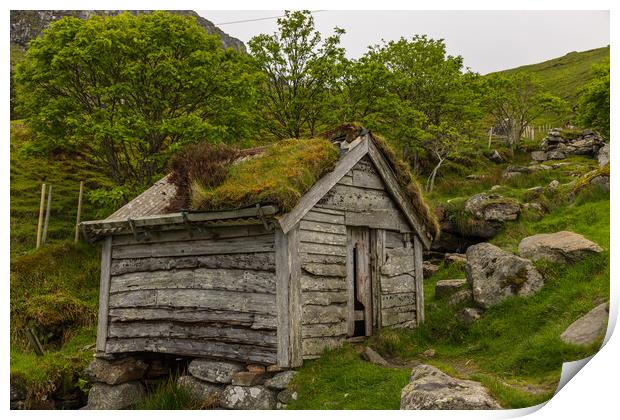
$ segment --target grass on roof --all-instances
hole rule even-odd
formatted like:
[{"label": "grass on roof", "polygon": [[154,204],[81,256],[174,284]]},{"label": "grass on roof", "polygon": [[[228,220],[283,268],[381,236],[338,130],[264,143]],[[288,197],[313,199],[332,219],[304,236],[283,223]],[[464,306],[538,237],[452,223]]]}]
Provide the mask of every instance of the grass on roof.
[{"label": "grass on roof", "polygon": [[339,151],[329,140],[316,138],[303,140],[293,139],[280,141],[267,147],[263,153],[229,166],[227,176],[219,185],[207,186],[196,179],[192,180],[190,190],[192,210],[222,210],[248,207],[258,203],[265,204],[269,203],[277,205],[284,212],[290,211],[304,194],[324,175],[334,169],[339,156]]}]

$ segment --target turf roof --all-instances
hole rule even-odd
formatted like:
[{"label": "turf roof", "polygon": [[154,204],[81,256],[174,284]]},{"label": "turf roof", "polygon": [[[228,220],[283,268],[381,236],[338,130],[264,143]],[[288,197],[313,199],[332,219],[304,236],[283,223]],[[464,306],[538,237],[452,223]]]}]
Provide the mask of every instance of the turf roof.
[{"label": "turf roof", "polygon": [[[351,141],[367,130],[357,123],[345,124],[311,139],[290,139],[277,142],[253,152],[231,163],[230,159],[225,158],[225,175],[215,183],[203,176],[197,175],[195,170],[190,169],[202,166],[190,163],[172,165],[174,179],[185,180],[177,186],[177,195],[182,196],[187,206],[193,210],[212,211],[244,208],[258,204],[276,204],[284,213],[292,210],[304,194],[322,177],[334,169],[340,156],[338,148],[332,141],[337,140]],[[434,212],[428,207],[419,184],[413,176],[409,165],[398,157],[386,140],[379,136],[372,134],[374,142],[390,165],[401,187],[411,202],[419,217],[432,236],[436,237],[439,232],[439,226]],[[202,152],[197,149],[185,156],[196,161],[205,161],[201,156]],[[243,156],[243,151],[232,151],[233,156]],[[204,156],[215,156],[212,152],[207,151]],[[220,150],[215,155],[222,155]]]}]

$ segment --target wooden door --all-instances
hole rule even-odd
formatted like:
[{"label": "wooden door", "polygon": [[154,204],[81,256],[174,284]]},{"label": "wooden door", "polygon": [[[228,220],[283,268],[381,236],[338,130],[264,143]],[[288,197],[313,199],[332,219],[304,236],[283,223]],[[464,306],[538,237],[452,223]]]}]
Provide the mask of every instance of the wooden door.
[{"label": "wooden door", "polygon": [[348,259],[347,263],[348,271],[349,296],[348,303],[348,332],[350,336],[372,335],[373,325],[373,308],[370,249],[371,249],[369,228],[365,227],[347,227],[348,235]]}]

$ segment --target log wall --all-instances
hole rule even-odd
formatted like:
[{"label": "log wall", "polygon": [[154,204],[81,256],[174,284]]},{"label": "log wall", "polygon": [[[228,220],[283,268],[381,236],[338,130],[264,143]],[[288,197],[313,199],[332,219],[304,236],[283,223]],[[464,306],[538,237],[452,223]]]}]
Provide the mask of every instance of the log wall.
[{"label": "log wall", "polygon": [[151,235],[149,239],[137,241],[130,235],[115,236],[112,241],[105,353],[136,352],[144,351],[170,353],[181,355],[215,357],[270,364],[276,363],[277,349],[276,288],[274,242],[274,233],[266,231],[261,224],[245,226],[209,228],[200,231],[172,230]]}]

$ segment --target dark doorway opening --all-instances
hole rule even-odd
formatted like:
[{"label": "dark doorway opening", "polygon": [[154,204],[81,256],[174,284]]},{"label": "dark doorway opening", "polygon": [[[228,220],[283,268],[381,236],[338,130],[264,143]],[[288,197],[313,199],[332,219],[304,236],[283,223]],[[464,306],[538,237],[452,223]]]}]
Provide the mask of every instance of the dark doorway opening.
[{"label": "dark doorway opening", "polygon": [[[353,337],[360,337],[366,335],[365,326],[364,311],[365,307],[363,303],[358,299],[359,293],[359,286],[358,281],[354,280],[353,283],[354,288],[353,292],[354,300],[354,328]],[[358,279],[358,273],[359,249],[357,243],[353,249],[353,279]]]}]

